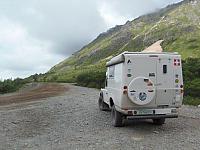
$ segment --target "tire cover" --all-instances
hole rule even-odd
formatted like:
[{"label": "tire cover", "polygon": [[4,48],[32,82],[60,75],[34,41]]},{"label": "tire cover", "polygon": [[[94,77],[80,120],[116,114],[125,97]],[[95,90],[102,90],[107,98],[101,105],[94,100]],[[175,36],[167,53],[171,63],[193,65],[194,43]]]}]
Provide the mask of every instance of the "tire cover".
[{"label": "tire cover", "polygon": [[128,87],[128,96],[130,100],[134,103],[138,105],[144,105],[148,104],[154,99],[155,95],[155,88],[153,82],[151,80],[144,77],[138,77],[134,79],[130,82],[130,83]]}]

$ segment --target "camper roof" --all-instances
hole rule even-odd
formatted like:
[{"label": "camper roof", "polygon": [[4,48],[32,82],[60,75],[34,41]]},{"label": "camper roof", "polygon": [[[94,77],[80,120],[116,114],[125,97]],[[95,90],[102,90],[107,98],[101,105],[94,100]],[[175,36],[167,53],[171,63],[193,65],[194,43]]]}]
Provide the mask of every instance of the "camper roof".
[{"label": "camper roof", "polygon": [[125,60],[125,55],[130,55],[134,54],[132,55],[136,55],[140,54],[138,55],[144,55],[142,54],[147,55],[153,55],[151,54],[156,55],[165,55],[163,54],[168,55],[178,55],[178,53],[176,52],[130,52],[126,51],[114,57],[108,62],[107,61],[106,67],[107,67],[121,63],[123,63]]}]

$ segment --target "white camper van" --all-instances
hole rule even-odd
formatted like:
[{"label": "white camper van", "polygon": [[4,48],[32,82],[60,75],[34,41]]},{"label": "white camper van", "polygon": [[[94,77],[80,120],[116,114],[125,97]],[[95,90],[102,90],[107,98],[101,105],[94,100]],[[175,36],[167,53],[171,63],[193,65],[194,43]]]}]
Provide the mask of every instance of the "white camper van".
[{"label": "white camper van", "polygon": [[176,53],[160,53],[130,52],[125,52],[110,60],[107,64],[106,83],[105,89],[101,89],[99,100],[99,106],[100,110],[106,110],[111,109],[112,123],[115,127],[123,126],[123,121],[130,118],[134,119],[152,119],[154,123],[159,125],[164,124],[166,118],[178,118],[178,108],[182,106],[183,92],[183,82],[182,71],[181,56]]}]

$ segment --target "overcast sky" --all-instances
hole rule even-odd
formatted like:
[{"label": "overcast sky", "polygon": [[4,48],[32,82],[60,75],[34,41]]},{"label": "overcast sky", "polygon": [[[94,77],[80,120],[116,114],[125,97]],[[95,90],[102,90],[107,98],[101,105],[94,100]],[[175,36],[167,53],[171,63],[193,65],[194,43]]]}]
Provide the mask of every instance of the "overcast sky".
[{"label": "overcast sky", "polygon": [[178,2],[179,0],[0,0],[0,79],[13,78],[19,77],[23,78],[36,73],[43,73],[49,70],[53,66],[64,59],[70,56],[74,52],[78,50],[86,44],[87,44],[95,38],[101,33],[116,25],[124,24],[128,20],[132,20],[139,16],[156,10],[166,6],[166,5]]}]

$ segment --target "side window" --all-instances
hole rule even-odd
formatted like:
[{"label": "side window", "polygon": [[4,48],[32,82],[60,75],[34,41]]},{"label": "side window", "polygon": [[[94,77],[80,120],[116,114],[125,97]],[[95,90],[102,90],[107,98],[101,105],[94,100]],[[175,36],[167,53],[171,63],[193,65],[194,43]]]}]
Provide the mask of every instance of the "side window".
[{"label": "side window", "polygon": [[110,68],[109,66],[109,78],[112,78],[110,79],[114,78],[115,68],[115,66],[111,66]]}]

